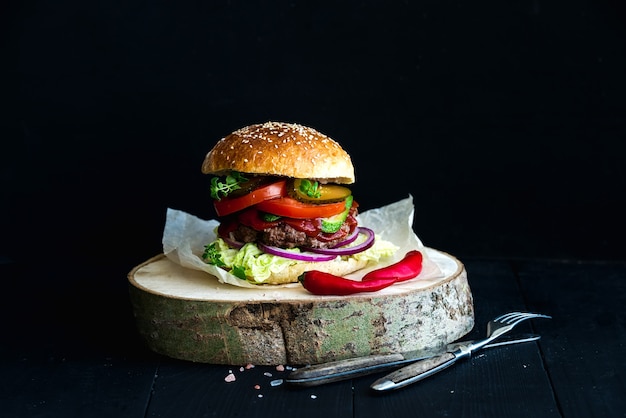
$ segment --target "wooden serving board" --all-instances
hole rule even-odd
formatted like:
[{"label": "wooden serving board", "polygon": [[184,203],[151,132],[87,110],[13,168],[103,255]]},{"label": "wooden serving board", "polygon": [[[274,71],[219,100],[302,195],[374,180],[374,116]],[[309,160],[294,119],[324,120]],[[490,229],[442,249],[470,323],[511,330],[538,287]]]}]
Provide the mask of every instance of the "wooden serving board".
[{"label": "wooden serving board", "polygon": [[343,296],[313,296],[299,284],[282,287],[267,285],[252,289],[223,284],[207,273],[181,267],[161,254],[150,259],[133,269],[128,275],[131,300],[138,330],[152,351],[174,358],[205,363],[239,365],[250,364],[263,365],[306,365],[366,355],[409,351],[440,346],[456,340],[469,332],[474,326],[473,300],[464,265],[453,256],[427,247],[428,256],[442,269],[442,277],[424,280],[416,279],[397,284],[377,292]]}]

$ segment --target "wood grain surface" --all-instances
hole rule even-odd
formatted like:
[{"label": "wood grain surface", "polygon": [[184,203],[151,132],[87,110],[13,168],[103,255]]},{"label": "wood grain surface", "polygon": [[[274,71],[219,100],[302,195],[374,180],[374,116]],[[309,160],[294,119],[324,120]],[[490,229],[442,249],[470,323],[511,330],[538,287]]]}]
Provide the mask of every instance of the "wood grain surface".
[{"label": "wood grain surface", "polygon": [[252,289],[223,284],[204,272],[183,268],[162,256],[157,256],[136,267],[129,275],[130,295],[139,331],[153,351],[175,358],[199,362],[234,365],[251,363],[256,365],[299,364],[312,364],[374,354],[396,353],[442,346],[467,334],[474,326],[473,300],[464,265],[448,254],[427,248],[431,257],[440,267],[443,273],[440,277],[423,280],[417,279],[397,284],[381,291],[340,297],[312,295],[298,284],[286,287],[262,286]]}]

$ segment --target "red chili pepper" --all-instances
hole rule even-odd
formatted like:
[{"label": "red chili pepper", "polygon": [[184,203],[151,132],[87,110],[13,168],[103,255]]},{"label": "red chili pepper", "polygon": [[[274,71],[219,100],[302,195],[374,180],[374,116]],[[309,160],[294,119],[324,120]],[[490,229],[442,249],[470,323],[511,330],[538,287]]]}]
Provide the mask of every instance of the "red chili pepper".
[{"label": "red chili pepper", "polygon": [[369,272],[359,281],[352,280],[315,270],[305,272],[299,276],[299,280],[305,289],[314,294],[321,295],[346,295],[363,292],[374,292],[387,287],[397,282],[409,280],[418,276],[422,269],[422,262],[423,258],[422,253],[416,250],[412,250],[407,253],[403,259],[389,266]]},{"label": "red chili pepper", "polygon": [[351,280],[328,273],[313,270],[307,271],[300,275],[298,279],[306,290],[314,294],[321,295],[338,295],[340,296],[363,292],[374,292],[390,286],[397,281],[395,278],[385,278],[369,280],[367,282]]},{"label": "red chili pepper", "polygon": [[416,250],[412,250],[407,253],[403,259],[389,266],[369,272],[362,279],[363,282],[376,281],[376,280],[392,278],[398,281],[405,281],[414,278],[419,275],[422,269],[422,263],[423,257],[421,252]]}]

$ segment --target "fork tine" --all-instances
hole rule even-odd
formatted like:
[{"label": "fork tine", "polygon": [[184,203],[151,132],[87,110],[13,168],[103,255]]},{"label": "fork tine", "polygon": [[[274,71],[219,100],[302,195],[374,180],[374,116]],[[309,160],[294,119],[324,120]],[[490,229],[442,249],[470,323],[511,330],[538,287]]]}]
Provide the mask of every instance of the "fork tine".
[{"label": "fork tine", "polygon": [[522,312],[511,312],[507,313],[495,318],[494,321],[501,322],[505,322],[511,318],[512,317],[522,314]]},{"label": "fork tine", "polygon": [[545,315],[544,314],[532,313],[533,314],[529,314],[522,318],[520,318],[520,322],[522,320],[536,318],[544,318],[551,319],[551,316]]},{"label": "fork tine", "polygon": [[531,313],[525,313],[521,312],[514,315],[513,315],[508,318],[506,322],[509,323],[517,323],[520,321],[527,319],[532,318],[537,316],[537,314]]},{"label": "fork tine", "polygon": [[520,312],[512,312],[510,313],[504,314],[494,319],[494,321],[508,323],[515,321],[518,321],[514,323],[516,324],[526,319],[541,317],[542,318],[551,318],[550,316],[536,313]]},{"label": "fork tine", "polygon": [[538,316],[537,314],[525,314],[523,315],[519,315],[514,318],[511,318],[510,322],[509,320],[509,324],[514,325],[516,325],[521,322],[528,319],[534,318]]}]

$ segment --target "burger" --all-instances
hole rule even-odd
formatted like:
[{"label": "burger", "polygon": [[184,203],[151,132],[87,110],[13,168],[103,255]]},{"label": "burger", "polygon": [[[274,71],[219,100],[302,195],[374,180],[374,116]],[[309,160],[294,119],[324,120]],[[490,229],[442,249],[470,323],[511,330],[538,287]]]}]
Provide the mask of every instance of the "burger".
[{"label": "burger", "polygon": [[233,132],[218,141],[206,156],[202,165],[202,172],[210,176],[210,194],[219,223],[216,232],[217,239],[204,247],[203,260],[229,271],[239,278],[257,284],[279,284],[296,282],[299,275],[308,270],[316,270],[342,276],[354,272],[393,254],[397,248],[391,243],[378,239],[372,230],[358,224],[358,205],[348,185],[355,183],[354,169],[350,156],[336,141],[312,128],[293,123],[267,122],[247,126]]}]

